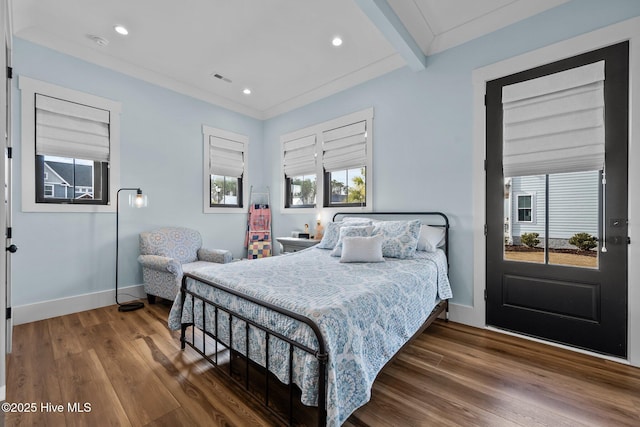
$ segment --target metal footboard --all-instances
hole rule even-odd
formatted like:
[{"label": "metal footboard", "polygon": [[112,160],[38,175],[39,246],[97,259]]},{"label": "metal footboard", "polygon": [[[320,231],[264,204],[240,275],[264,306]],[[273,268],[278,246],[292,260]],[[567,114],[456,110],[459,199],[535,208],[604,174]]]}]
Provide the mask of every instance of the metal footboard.
[{"label": "metal footboard", "polygon": [[[190,274],[185,273],[182,280],[181,291],[181,304],[183,309],[188,294],[193,297],[194,323],[182,323],[180,340],[182,350],[188,345],[214,366],[219,367],[219,348],[229,351],[228,369],[218,370],[246,391],[248,395],[283,423],[290,425],[294,425],[294,397],[295,389],[293,367],[294,348],[309,354],[317,359],[318,365],[318,399],[317,414],[318,426],[326,426],[327,402],[326,373],[328,356],[326,352],[324,340],[318,326],[309,318],[243,294],[229,288]],[[260,324],[220,304],[195,293],[187,288],[187,282],[189,278],[265,308],[310,326],[316,337],[319,348],[313,349],[293,340],[270,328]],[[288,413],[285,417],[281,411],[271,405],[270,394],[270,381],[278,381],[270,378],[269,365],[269,339],[275,337],[288,344],[289,356],[288,376],[289,380],[286,386],[288,393]],[[266,351],[264,368],[250,358],[250,346],[249,331],[252,327],[264,333]],[[250,366],[257,367],[259,371],[264,370],[264,382],[265,386],[262,399],[250,391]],[[245,354],[234,349],[233,326],[234,318],[244,323]],[[229,328],[228,345],[218,336],[220,313],[225,313],[228,317]],[[236,378],[233,374],[234,357],[244,360],[244,380]],[[202,330],[195,325],[195,300],[202,301]],[[215,351],[212,358],[207,352],[206,343],[207,337],[214,339]],[[202,333],[201,348],[196,344],[196,329]],[[207,319],[207,308],[213,308],[214,319]],[[208,330],[207,323],[213,320],[213,331]]]}]

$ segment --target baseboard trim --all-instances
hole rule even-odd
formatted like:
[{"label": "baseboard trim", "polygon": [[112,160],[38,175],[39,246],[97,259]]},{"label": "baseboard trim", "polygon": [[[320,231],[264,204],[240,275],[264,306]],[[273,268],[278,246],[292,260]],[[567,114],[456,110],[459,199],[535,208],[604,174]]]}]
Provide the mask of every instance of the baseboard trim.
[{"label": "baseboard trim", "polygon": [[449,319],[455,322],[463,324],[470,326],[481,328],[485,328],[485,322],[484,315],[478,313],[476,309],[472,306],[460,304],[452,303],[450,301],[449,308]]},{"label": "baseboard trim", "polygon": [[[115,290],[109,290],[57,299],[19,306],[12,307],[13,317],[13,324],[17,325],[74,313],[116,304],[115,303]],[[128,287],[120,288],[118,293],[120,302],[125,302],[146,297],[143,285],[134,285]]]}]

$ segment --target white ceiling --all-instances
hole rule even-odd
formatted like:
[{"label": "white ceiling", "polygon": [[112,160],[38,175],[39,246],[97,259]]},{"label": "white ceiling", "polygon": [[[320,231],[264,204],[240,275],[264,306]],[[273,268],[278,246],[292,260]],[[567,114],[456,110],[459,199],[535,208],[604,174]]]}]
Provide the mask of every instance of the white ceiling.
[{"label": "white ceiling", "polygon": [[[406,65],[408,60],[440,52],[563,3],[568,0],[387,0],[298,0],[13,0],[13,32],[15,36],[225,107],[261,119],[272,117]],[[113,26],[123,24],[131,31],[127,37],[114,33]],[[383,14],[382,24],[368,13],[371,5]],[[87,36],[99,36],[109,41],[108,46],[99,46]],[[330,42],[336,34],[345,40],[340,48],[333,47]],[[401,47],[418,46],[409,56]],[[229,79],[230,83],[212,76],[217,73]],[[252,95],[243,95],[245,86],[252,90]],[[405,34],[404,40],[397,42],[397,34]]]}]

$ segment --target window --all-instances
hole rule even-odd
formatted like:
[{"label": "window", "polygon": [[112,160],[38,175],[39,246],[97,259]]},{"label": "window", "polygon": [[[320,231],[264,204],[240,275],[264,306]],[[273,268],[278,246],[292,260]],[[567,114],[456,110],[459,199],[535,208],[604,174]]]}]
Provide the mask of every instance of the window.
[{"label": "window", "polygon": [[325,202],[325,207],[334,206],[366,206],[366,167],[351,169],[330,172],[326,172],[326,182],[331,183],[327,190],[327,198]]},{"label": "window", "polygon": [[285,179],[285,208],[314,208],[316,204],[317,180],[316,143],[317,138],[315,134],[298,138],[290,139],[283,142],[283,168]]},{"label": "window", "polygon": [[203,126],[204,146],[203,156],[204,160],[204,213],[223,212],[243,212],[247,203],[245,187],[247,180],[246,172],[248,137],[219,129]]},{"label": "window", "polygon": [[238,178],[213,174],[210,177],[210,186],[211,194],[210,207],[217,206],[221,207],[225,206],[238,207],[242,207],[241,198],[239,195],[238,191],[241,186],[242,178]]},{"label": "window", "polygon": [[286,178],[286,183],[287,195],[285,203],[287,208],[300,207],[315,207],[316,203],[316,191],[317,187],[316,182],[316,174],[311,175],[302,175]]},{"label": "window", "polygon": [[372,167],[372,137],[371,132],[373,116],[373,109],[371,108],[285,135],[281,138],[282,144],[283,188],[284,212],[296,213],[305,208],[315,211],[318,202],[316,196],[321,195],[322,208],[359,207],[370,211],[372,207],[371,181]]},{"label": "window", "polygon": [[517,214],[518,222],[533,222],[533,195],[529,194],[523,195],[517,195]]},{"label": "window", "polygon": [[120,103],[92,95],[20,76],[19,84],[22,100],[22,148],[23,210],[46,212],[95,212],[114,211],[115,207],[111,200],[119,185],[119,127]]},{"label": "window", "polygon": [[325,174],[325,182],[329,184],[324,187],[325,194],[324,207],[359,206],[366,206],[367,125],[365,120],[323,132],[323,167]]}]

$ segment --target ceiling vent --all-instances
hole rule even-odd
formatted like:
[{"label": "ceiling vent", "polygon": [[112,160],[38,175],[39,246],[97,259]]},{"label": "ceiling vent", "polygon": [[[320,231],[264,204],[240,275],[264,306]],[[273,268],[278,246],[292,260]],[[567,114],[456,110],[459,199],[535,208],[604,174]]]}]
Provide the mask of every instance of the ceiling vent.
[{"label": "ceiling vent", "polygon": [[110,42],[106,39],[97,35],[87,34],[87,37],[93,41],[93,42],[102,47],[106,47],[109,43]]},{"label": "ceiling vent", "polygon": [[217,73],[213,73],[215,74],[212,74],[215,78],[219,79],[228,83],[232,83],[232,80]]}]

